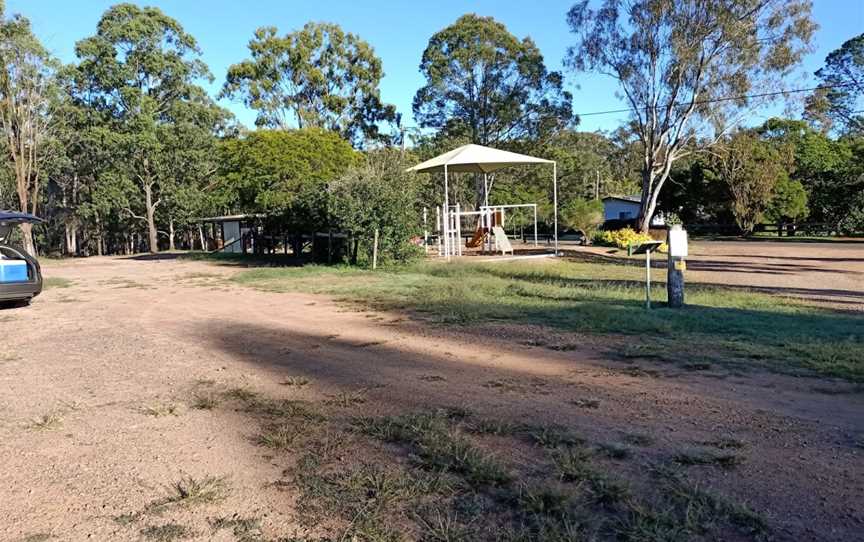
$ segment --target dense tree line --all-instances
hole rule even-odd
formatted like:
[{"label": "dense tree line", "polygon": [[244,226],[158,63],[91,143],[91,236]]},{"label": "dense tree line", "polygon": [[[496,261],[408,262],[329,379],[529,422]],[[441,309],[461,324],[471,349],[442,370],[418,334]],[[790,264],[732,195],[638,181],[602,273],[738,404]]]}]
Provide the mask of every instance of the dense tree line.
[{"label": "dense tree line", "polygon": [[[848,40],[817,74],[824,86],[808,98],[804,120],[774,119],[758,127],[743,127],[742,119],[762,102],[744,96],[782,86],[783,78],[807,50],[814,29],[808,2],[739,0],[726,4],[656,0],[604,0],[597,9],[579,1],[567,15],[575,37],[565,66],[573,73],[592,70],[617,78],[633,117],[613,133],[580,133],[563,73],[549,68],[533,40],[516,37],[494,18],[467,14],[431,37],[418,65],[426,83],[416,92],[412,110],[422,132],[403,127],[400,112],[380,98],[383,64],[367,41],[330,23],[311,23],[284,34],[274,27],[261,27],[248,43],[248,57],[228,68],[219,98],[236,99],[257,112],[256,131],[245,129],[202,88],[202,83],[213,79],[196,41],[177,21],[155,8],[120,3],[104,12],[92,35],[75,44],[75,62],[62,66],[36,39],[25,16],[7,14],[0,0],[0,133],[5,151],[0,174],[0,207],[25,210],[49,219],[46,227],[22,231],[25,249],[72,255],[115,254],[178,248],[209,249],[200,217],[238,213],[258,215],[269,230],[287,232],[294,251],[302,250],[304,233],[334,230],[351,234],[350,259],[365,259],[375,229],[387,255],[400,258],[412,252],[410,238],[420,233],[422,211],[443,201],[439,178],[404,174],[407,165],[469,142],[552,158],[558,162],[561,208],[571,210],[573,228],[584,231],[596,217],[598,206],[582,203],[609,195],[642,194],[642,226],[656,207],[693,222],[735,223],[746,233],[760,222],[820,222],[843,234],[864,230],[864,150],[861,107],[864,74],[864,35]],[[546,172],[516,169],[493,176],[492,203],[538,203],[545,229],[551,227],[551,184]],[[466,174],[453,180],[453,197],[469,206],[481,203],[482,179]]]}]

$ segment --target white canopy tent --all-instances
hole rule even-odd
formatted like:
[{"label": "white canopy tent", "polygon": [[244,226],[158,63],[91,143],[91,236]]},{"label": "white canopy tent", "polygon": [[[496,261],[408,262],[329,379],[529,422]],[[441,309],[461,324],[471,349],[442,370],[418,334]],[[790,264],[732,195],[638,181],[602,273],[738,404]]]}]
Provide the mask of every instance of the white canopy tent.
[{"label": "white canopy tent", "polygon": [[[488,209],[489,186],[488,181],[488,174],[512,166],[532,164],[551,164],[553,171],[554,240],[555,254],[558,255],[557,163],[553,161],[469,143],[412,167],[408,171],[427,173],[444,172],[444,204],[445,214],[450,214],[448,174],[452,172],[465,173],[480,173],[484,174],[485,205]],[[454,252],[451,247],[448,232],[449,218],[443,221],[445,238],[444,249],[445,255],[449,258]]]}]

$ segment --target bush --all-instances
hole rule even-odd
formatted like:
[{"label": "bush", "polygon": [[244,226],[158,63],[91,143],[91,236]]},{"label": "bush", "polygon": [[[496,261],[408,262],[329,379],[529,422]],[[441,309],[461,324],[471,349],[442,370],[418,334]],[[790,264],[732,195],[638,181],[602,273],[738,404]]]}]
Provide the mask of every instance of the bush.
[{"label": "bush", "polygon": [[386,149],[369,153],[363,163],[350,169],[346,174],[331,184],[330,197],[331,223],[341,231],[349,234],[354,243],[350,250],[351,263],[369,263],[372,258],[374,231],[379,231],[379,261],[383,264],[404,262],[420,256],[423,250],[411,242],[411,238],[420,235],[420,219],[416,204],[418,200],[419,182],[416,175],[404,172],[408,166],[398,151]]},{"label": "bush", "polygon": [[[603,246],[613,246],[618,248],[625,249],[632,245],[637,245],[654,240],[650,234],[635,231],[631,228],[627,227],[621,229],[609,231],[599,231],[595,233],[593,240],[595,244]],[[659,252],[666,252],[667,248],[664,242],[659,248]]]},{"label": "bush", "polygon": [[587,200],[575,199],[563,208],[561,215],[565,224],[572,229],[580,231],[583,235],[583,243],[589,243],[594,233],[604,220],[604,207],[602,201],[598,200],[587,201]]},{"label": "bush", "polygon": [[653,240],[649,234],[645,233],[637,232],[631,228],[627,227],[618,230],[608,231],[600,231],[595,234],[594,238],[594,242],[599,245],[606,246],[612,246],[624,249],[631,245],[639,244]]}]

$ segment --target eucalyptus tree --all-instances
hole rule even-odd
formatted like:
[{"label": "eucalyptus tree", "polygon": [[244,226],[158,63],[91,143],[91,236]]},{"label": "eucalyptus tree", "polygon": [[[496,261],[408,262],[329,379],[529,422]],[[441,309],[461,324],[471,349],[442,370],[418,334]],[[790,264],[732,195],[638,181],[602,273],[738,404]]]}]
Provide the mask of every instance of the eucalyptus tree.
[{"label": "eucalyptus tree", "polygon": [[256,126],[271,128],[318,128],[336,131],[356,146],[363,146],[366,141],[385,139],[380,130],[380,124],[398,122],[395,107],[381,101],[379,86],[384,74],[381,61],[369,44],[354,34],[344,32],[337,24],[309,22],[302,29],[280,36],[276,27],[262,27],[257,30],[248,45],[251,58],[230,66],[221,96],[242,99],[245,105],[257,111]]},{"label": "eucalyptus tree", "polygon": [[217,129],[215,106],[197,84],[200,80],[213,78],[200,58],[201,52],[194,38],[183,30],[179,23],[156,8],[119,4],[108,9],[98,23],[96,34],[78,42],[74,49],[79,59],[72,92],[79,104],[104,113],[103,143],[111,148],[114,159],[111,171],[102,175],[102,181],[113,185],[99,191],[109,197],[116,197],[116,205],[129,216],[146,222],[149,251],[158,251],[157,210],[168,202],[172,192],[189,172],[190,164],[176,159],[178,153],[193,152],[208,133],[211,138]]},{"label": "eucalyptus tree", "polygon": [[826,57],[824,66],[814,74],[820,79],[821,87],[808,99],[806,115],[827,130],[834,128],[843,133],[864,135],[864,33],[848,40]]},{"label": "eucalyptus tree", "polygon": [[[38,213],[40,192],[44,183],[44,178],[41,174],[41,166],[44,162],[51,129],[51,111],[57,98],[55,74],[56,63],[32,32],[29,20],[18,14],[6,19],[4,3],[0,0],[0,81],[0,135],[6,156],[12,168],[19,209],[34,214]],[[22,224],[23,247],[28,253],[35,254],[31,224]]]},{"label": "eucalyptus tree", "polygon": [[[547,70],[541,51],[530,38],[518,39],[501,23],[490,17],[466,14],[432,36],[423,54],[419,68],[427,83],[417,91],[413,101],[414,116],[421,127],[435,129],[443,140],[461,139],[474,144],[511,147],[515,142],[543,143],[572,123],[571,95],[563,89],[563,76],[558,72]],[[473,188],[475,204],[480,205],[484,199],[484,182],[477,174]]]},{"label": "eucalyptus tree", "polygon": [[699,146],[713,144],[770,97],[750,98],[745,96],[770,93],[782,89],[783,78],[794,68],[808,49],[817,25],[811,19],[811,0],[730,0],[719,2],[696,0],[604,0],[598,9],[591,9],[588,0],[581,0],[570,9],[566,17],[577,42],[568,51],[567,63],[575,71],[595,71],[615,78],[630,110],[634,127],[642,148],[640,228],[647,231],[661,190],[669,177],[673,164]]},{"label": "eucalyptus tree", "polygon": [[419,69],[427,83],[417,91],[413,101],[414,114],[420,126],[446,132],[451,137],[465,137],[475,144],[492,145],[515,140],[540,139],[552,136],[572,122],[571,95],[563,89],[563,76],[558,72],[547,70],[540,50],[530,38],[518,39],[501,23],[490,17],[466,14],[451,25],[432,35],[423,54]]}]

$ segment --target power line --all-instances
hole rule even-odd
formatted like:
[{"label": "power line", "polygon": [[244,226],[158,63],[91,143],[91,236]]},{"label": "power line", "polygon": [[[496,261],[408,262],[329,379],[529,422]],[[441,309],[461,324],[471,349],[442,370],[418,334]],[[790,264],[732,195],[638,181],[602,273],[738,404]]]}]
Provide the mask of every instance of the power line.
[{"label": "power line", "polygon": [[[856,83],[850,82],[831,85],[826,85],[807,88],[768,92],[755,94],[724,97],[696,101],[694,105],[700,105],[727,101],[783,95],[829,89],[847,87],[856,85]],[[581,117],[632,112],[632,108],[582,113],[577,113],[576,116]],[[672,105],[677,107],[690,106],[689,102],[679,102]],[[642,109],[649,110],[653,108],[650,105],[643,108],[639,108],[640,112]],[[661,109],[666,106],[656,106],[655,109]]]}]

